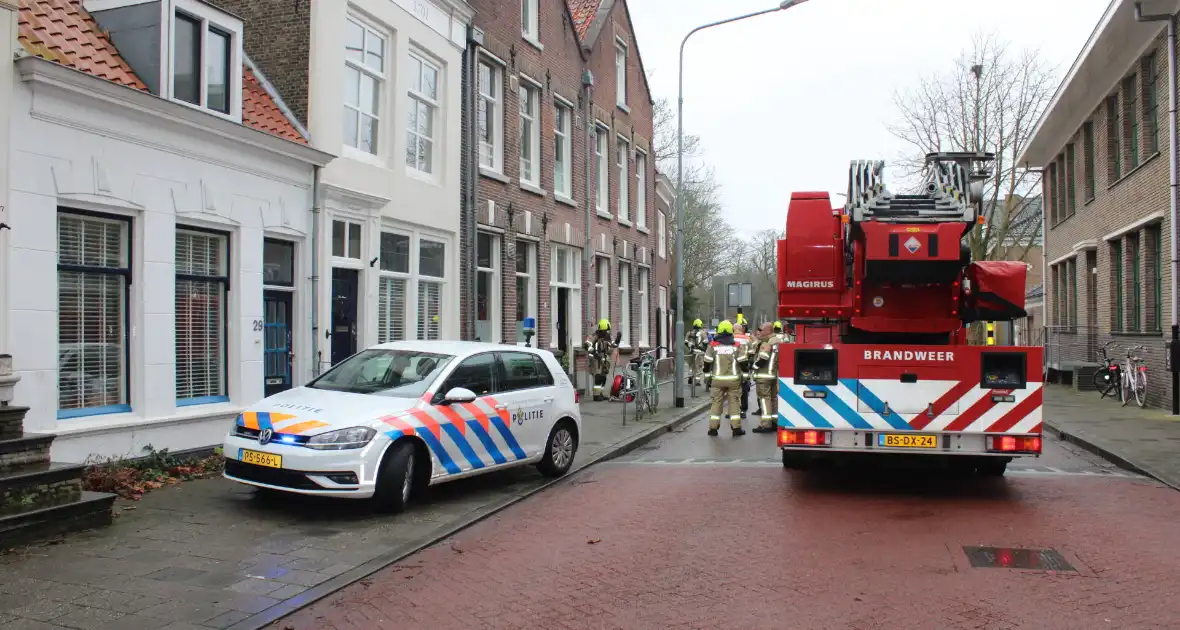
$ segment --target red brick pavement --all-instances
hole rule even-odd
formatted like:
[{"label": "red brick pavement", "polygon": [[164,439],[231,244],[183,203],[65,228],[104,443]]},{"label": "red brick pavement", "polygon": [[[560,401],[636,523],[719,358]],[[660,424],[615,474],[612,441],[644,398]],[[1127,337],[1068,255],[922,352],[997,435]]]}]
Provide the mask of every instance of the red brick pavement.
[{"label": "red brick pavement", "polygon": [[[1180,627],[1180,494],[1145,481],[1067,477],[955,482],[873,481],[865,484],[825,477],[793,477],[778,468],[666,467],[611,465],[542,494],[274,624],[285,629],[465,628],[755,628],[1108,629]],[[960,550],[963,545],[1057,548],[1080,569],[1077,574],[971,568]]]}]

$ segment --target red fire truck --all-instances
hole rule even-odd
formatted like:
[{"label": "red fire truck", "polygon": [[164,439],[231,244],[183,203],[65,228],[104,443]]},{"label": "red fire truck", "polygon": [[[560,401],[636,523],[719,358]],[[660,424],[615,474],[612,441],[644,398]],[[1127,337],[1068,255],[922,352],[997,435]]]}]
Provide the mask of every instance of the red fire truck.
[{"label": "red fire truck", "polygon": [[941,456],[952,466],[1000,477],[1013,457],[1038,456],[1042,448],[1042,348],[970,344],[967,325],[977,321],[998,322],[1023,318],[1027,266],[1025,262],[973,261],[965,239],[971,230],[987,230],[980,200],[995,155],[988,153],[937,153],[926,156],[926,180],[918,194],[894,194],[884,188],[882,161],[856,161],[851,164],[846,206],[834,209],[827,192],[796,192],[791,196],[785,238],[778,243],[779,317],[795,326],[796,343],[781,346],[777,442],[786,468],[804,468],[819,459],[859,454]]}]

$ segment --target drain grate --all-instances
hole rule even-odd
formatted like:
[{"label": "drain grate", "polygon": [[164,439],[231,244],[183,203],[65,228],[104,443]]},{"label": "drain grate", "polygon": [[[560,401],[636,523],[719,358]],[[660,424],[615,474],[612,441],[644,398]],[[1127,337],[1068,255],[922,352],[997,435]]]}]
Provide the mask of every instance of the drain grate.
[{"label": "drain grate", "polygon": [[1026,549],[991,547],[964,546],[963,549],[973,568],[999,568],[1073,572],[1077,571],[1060,553],[1052,549]]}]

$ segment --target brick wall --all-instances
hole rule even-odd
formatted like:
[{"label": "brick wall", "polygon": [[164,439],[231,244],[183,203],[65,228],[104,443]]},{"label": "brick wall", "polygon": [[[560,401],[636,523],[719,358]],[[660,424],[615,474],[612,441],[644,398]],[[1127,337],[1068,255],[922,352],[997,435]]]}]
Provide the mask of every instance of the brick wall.
[{"label": "brick wall", "polygon": [[[1089,117],[1092,133],[1081,126],[1072,139],[1074,160],[1068,160],[1069,148],[1061,146],[1060,155],[1046,169],[1046,257],[1051,264],[1046,283],[1046,325],[1068,325],[1058,313],[1058,302],[1065,303],[1072,288],[1077,304],[1076,332],[1061,333],[1093,336],[1090,344],[1061,341],[1062,347],[1093,349],[1112,339],[1123,345],[1145,345],[1149,372],[1149,404],[1160,406],[1172,404],[1163,358],[1164,331],[1170,329],[1169,310],[1171,271],[1166,252],[1169,245],[1169,186],[1167,132],[1167,57],[1162,34],[1146,55],[1155,54],[1157,73],[1155,117],[1151,116],[1151,103],[1145,98],[1144,61],[1139,59],[1123,76],[1135,78],[1130,87],[1121,81],[1109,87],[1109,95],[1118,94],[1121,122],[1111,123],[1105,98]],[[1077,260],[1076,286],[1070,288],[1064,275],[1067,259]],[[1111,162],[1112,139],[1116,139],[1120,166],[1117,176]],[[1122,253],[1121,284],[1114,264],[1119,245]],[[1122,285],[1123,301],[1121,310],[1114,299],[1118,283]],[[1152,122],[1158,130],[1158,150],[1152,148]],[[1093,137],[1093,160],[1089,160],[1086,139]],[[1076,359],[1087,360],[1085,350],[1075,350]],[[1139,304],[1138,319],[1133,316],[1136,296]],[[1156,256],[1159,247],[1164,248],[1164,257]],[[1140,256],[1132,258],[1137,243]],[[1135,130],[1130,119],[1140,121]],[[1131,87],[1132,103],[1125,88]],[[1157,278],[1163,290],[1156,292]],[[1158,319],[1155,304],[1160,304]]]},{"label": "brick wall", "polygon": [[311,0],[210,0],[214,4],[242,18],[245,24],[244,42],[245,52],[260,69],[299,121],[306,126],[308,106],[308,77],[310,56],[310,26]]},{"label": "brick wall", "polygon": [[[652,130],[650,98],[643,81],[635,43],[631,42],[627,74],[629,113],[615,106],[614,37],[616,30],[632,42],[622,2],[616,3],[597,42],[588,54],[584,55],[562,0],[539,0],[540,38],[543,52],[521,36],[519,2],[511,11],[495,0],[473,0],[477,27],[484,31],[485,59],[501,70],[502,87],[498,119],[503,130],[501,167],[497,173],[481,167],[474,212],[479,227],[497,237],[500,247],[502,340],[515,342],[517,301],[515,275],[518,244],[526,239],[537,252],[537,320],[539,345],[546,348],[551,341],[550,266],[553,245],[567,245],[580,250],[585,246],[585,221],[588,201],[591,209],[591,250],[609,257],[612,286],[610,319],[616,328],[620,325],[619,261],[630,264],[631,339],[638,342],[640,323],[637,283],[640,263],[652,264],[655,254],[655,175],[653,159],[646,161],[646,233],[636,229],[636,184],[634,147],[650,152]],[[630,140],[632,149],[628,161],[631,226],[594,213],[595,174],[593,161],[587,200],[586,151],[595,145],[587,136],[598,120],[610,126],[608,211],[615,215],[619,190],[615,145],[616,133]],[[540,180],[537,188],[521,184],[519,101],[518,84],[531,79],[539,84]],[[562,101],[573,106],[571,129],[572,198],[558,199],[555,193],[555,106]],[[568,315],[582,321],[583,337],[597,318],[593,265],[588,274],[579,259],[582,278],[581,294],[583,306],[591,299],[591,318],[586,318],[581,310]],[[649,271],[649,345],[654,339],[657,272]],[[593,71],[592,101],[587,104],[581,82],[584,68]],[[475,290],[463,288],[464,299],[475,299]],[[475,249],[464,243],[464,251]]]}]

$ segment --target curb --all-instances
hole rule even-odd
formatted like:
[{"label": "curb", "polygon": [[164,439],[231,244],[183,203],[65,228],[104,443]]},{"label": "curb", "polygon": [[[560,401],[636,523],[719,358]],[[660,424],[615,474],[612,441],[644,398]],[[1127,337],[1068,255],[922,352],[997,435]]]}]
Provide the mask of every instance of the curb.
[{"label": "curb", "polygon": [[1094,441],[1052,425],[1050,422],[1046,421],[1043,426],[1044,430],[1060,440],[1071,443],[1120,467],[1131,472],[1156,480],[1176,490],[1180,490],[1180,483],[1167,479],[1165,476],[1137,464],[1127,459],[1111,450],[1100,445]]},{"label": "curb", "polygon": [[472,514],[452,524],[444,525],[423,539],[397,547],[341,574],[333,577],[297,595],[230,626],[227,630],[260,630],[303,608],[447,538],[517,503],[581,474],[595,465],[621,456],[654,440],[690,422],[709,406],[707,401],[690,407],[687,400],[683,412],[672,420],[657,425],[627,440],[616,443],[565,476],[552,480],[524,493],[474,510]]}]

